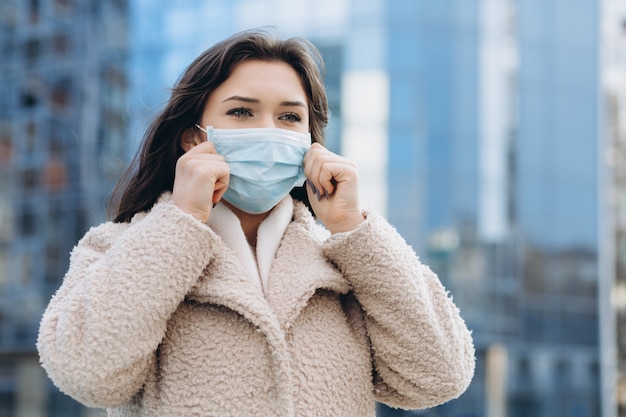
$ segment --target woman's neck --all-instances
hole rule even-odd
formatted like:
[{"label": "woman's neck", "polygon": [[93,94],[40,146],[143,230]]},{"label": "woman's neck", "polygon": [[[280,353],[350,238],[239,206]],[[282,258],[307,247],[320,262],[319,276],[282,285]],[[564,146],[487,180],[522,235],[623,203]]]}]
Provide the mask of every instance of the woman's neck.
[{"label": "woman's neck", "polygon": [[235,207],[231,204],[222,199],[222,203],[226,205],[238,218],[245,236],[250,246],[256,249],[257,236],[258,228],[261,222],[269,215],[270,211],[264,213],[258,214],[253,214],[247,213]]}]

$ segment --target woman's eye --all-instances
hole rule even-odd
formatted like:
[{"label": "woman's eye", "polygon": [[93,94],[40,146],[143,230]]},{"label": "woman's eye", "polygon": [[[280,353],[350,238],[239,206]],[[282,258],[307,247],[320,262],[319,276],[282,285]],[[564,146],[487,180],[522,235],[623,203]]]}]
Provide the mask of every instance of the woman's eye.
[{"label": "woman's eye", "polygon": [[244,108],[235,108],[228,111],[227,114],[230,115],[243,118],[244,117],[248,117],[252,116],[252,112],[248,109]]},{"label": "woman's eye", "polygon": [[282,116],[281,115],[281,120],[286,120],[292,122],[299,122],[303,119],[297,114],[293,113],[289,113]]}]

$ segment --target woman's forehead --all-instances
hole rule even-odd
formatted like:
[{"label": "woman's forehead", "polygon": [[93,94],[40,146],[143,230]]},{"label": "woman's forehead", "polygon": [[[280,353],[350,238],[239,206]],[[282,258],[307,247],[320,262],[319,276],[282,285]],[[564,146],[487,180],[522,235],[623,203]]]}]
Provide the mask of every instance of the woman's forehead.
[{"label": "woman's forehead", "polygon": [[224,100],[233,97],[245,97],[260,100],[267,97],[280,97],[281,101],[294,102],[298,101],[307,102],[307,96],[300,77],[293,67],[283,61],[271,61],[249,60],[241,63],[235,67],[228,78],[214,90],[213,95],[219,96]]}]

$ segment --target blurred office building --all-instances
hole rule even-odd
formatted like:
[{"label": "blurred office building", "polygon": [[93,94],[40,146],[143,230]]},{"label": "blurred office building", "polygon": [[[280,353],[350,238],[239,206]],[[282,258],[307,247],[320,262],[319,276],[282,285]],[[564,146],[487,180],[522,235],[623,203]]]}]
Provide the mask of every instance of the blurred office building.
[{"label": "blurred office building", "polygon": [[[182,1],[146,0],[91,2],[89,8],[67,1],[42,2],[13,0],[0,5],[0,101],[0,416],[86,416],[89,412],[55,391],[37,366],[33,344],[39,315],[63,275],[69,249],[88,227],[103,219],[103,207],[114,180],[149,120],[168,98],[168,89],[199,52],[236,31],[265,26],[283,36],[302,35],[317,44],[327,63],[326,81],[332,115],[327,135],[327,147],[355,160],[360,167],[363,205],[384,213],[449,289],[473,333],[477,351],[477,370],[469,390],[459,398],[434,409],[404,412],[379,405],[378,416],[515,417],[615,417],[619,401],[626,403],[626,387],[616,390],[626,356],[626,266],[626,86],[626,12],[621,0],[585,1],[539,0],[186,0]],[[38,414],[19,414],[28,407],[38,407]]]},{"label": "blurred office building", "polygon": [[43,310],[67,269],[69,252],[88,227],[103,220],[107,198],[123,164],[127,126],[125,118],[128,77],[127,70],[128,14],[126,1],[4,0],[0,3],[0,416],[12,417],[88,415],[76,403],[56,390],[40,368],[35,348],[38,325]]},{"label": "blurred office building", "polygon": [[608,408],[617,403],[617,415],[626,416],[626,266],[626,6],[626,2],[615,0],[605,1],[602,13],[604,23],[600,31],[602,35],[600,61],[603,69],[600,81],[602,114],[605,122],[600,127],[600,140],[603,153],[599,156],[600,174],[599,206],[600,218],[600,272],[599,276],[600,300],[601,357],[603,361],[603,404]]}]

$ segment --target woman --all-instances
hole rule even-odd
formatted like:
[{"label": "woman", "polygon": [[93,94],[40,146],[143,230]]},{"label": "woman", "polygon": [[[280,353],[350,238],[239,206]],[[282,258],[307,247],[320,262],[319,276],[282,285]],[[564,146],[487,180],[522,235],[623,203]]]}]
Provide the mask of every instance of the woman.
[{"label": "woman", "polygon": [[323,148],[323,131],[329,118],[318,53],[310,43],[301,39],[278,40],[263,32],[252,31],[235,35],[204,52],[185,70],[164,110],[149,127],[137,159],[120,187],[119,206],[115,220],[91,229],[72,252],[69,271],[42,318],[38,344],[42,364],[58,388],[88,406],[108,408],[108,416],[375,416],[375,400],[400,408],[429,408],[462,394],[474,372],[474,351],[470,333],[437,277],[419,261],[414,252],[382,217],[371,211],[361,211],[358,200],[358,173],[353,163]]}]

